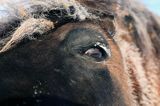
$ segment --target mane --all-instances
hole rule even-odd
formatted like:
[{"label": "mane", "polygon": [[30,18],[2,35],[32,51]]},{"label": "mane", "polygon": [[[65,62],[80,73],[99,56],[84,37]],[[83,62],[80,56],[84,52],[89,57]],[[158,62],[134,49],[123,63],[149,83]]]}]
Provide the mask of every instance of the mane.
[{"label": "mane", "polygon": [[125,70],[129,77],[131,89],[133,90],[132,93],[134,96],[133,98],[137,100],[139,105],[157,105],[160,103],[160,99],[156,98],[160,95],[159,91],[160,85],[159,87],[160,76],[159,78],[160,72],[160,62],[159,60],[160,56],[160,52],[158,48],[160,45],[160,21],[158,20],[160,17],[154,14],[148,10],[146,8],[144,5],[138,2],[133,0],[128,0],[130,1],[123,0],[121,5],[122,5],[121,9],[118,10],[117,29],[117,37],[116,39],[120,48],[124,61]]},{"label": "mane", "polygon": [[131,91],[133,101],[135,104],[148,105],[152,105],[160,103],[160,99],[159,98],[160,94],[159,90],[160,88],[159,84],[160,80],[160,43],[160,17],[155,15],[147,9],[146,9],[144,5],[134,0],[71,0],[32,0],[15,2],[11,0],[6,0],[4,1],[0,1],[0,9],[3,8],[0,11],[0,53],[3,53],[13,48],[18,44],[25,39],[31,40],[35,40],[37,39],[34,35],[38,33],[42,36],[49,31],[61,25],[74,21],[83,21],[88,19],[93,20],[91,19],[99,20],[105,16],[111,18],[115,21],[116,31],[116,35],[114,39],[117,43],[121,51],[126,74],[128,75],[129,84]]}]

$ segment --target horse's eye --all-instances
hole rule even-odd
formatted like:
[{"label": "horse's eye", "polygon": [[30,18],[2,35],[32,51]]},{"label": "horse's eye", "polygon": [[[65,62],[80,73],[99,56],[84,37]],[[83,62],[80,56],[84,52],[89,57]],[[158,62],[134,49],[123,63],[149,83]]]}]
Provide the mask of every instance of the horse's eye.
[{"label": "horse's eye", "polygon": [[79,59],[83,59],[91,61],[99,62],[103,61],[107,59],[111,56],[111,52],[109,48],[109,44],[108,43],[104,37],[103,33],[98,32],[95,30],[87,28],[77,28],[72,30],[67,33],[66,44],[63,44],[67,46],[69,53],[70,53],[75,56]]},{"label": "horse's eye", "polygon": [[102,58],[103,56],[103,51],[99,50],[101,49],[95,48],[92,48],[88,49],[85,53],[85,55],[90,56],[94,58]]},{"label": "horse's eye", "polygon": [[105,59],[110,57],[111,55],[110,49],[103,44],[102,44],[98,42],[98,43],[95,44],[91,46],[82,48],[80,52],[82,56],[87,56],[92,58],[97,61],[101,61],[105,60]]}]

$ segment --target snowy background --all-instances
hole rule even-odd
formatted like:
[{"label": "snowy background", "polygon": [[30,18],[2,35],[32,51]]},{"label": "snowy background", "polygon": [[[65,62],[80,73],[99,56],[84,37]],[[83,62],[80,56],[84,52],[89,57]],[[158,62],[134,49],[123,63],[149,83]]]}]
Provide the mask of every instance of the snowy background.
[{"label": "snowy background", "polygon": [[147,7],[152,11],[160,16],[160,0],[139,0],[143,2],[143,4],[147,5],[145,6]]}]

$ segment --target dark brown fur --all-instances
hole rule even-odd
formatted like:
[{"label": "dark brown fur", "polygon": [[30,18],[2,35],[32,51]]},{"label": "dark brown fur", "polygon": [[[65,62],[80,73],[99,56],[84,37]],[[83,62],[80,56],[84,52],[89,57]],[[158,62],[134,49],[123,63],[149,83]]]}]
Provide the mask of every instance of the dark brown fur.
[{"label": "dark brown fur", "polygon": [[[159,17],[154,14],[146,9],[143,5],[134,0],[77,0],[72,2],[59,4],[54,5],[55,0],[48,0],[54,3],[49,5],[46,3],[48,5],[44,5],[43,1],[40,0],[39,4],[37,6],[35,1],[30,4],[26,3],[15,4],[17,5],[12,7],[12,6],[8,4],[8,13],[11,18],[2,17],[3,21],[0,21],[0,51],[4,56],[7,51],[11,52],[18,47],[23,47],[23,43],[24,39],[35,40],[34,43],[37,40],[28,38],[30,36],[40,35],[40,40],[43,40],[43,36],[47,33],[54,32],[56,41],[53,45],[58,45],[59,42],[63,41],[67,32],[71,29],[81,26],[94,29],[99,31],[103,33],[111,48],[112,52],[112,58],[100,65],[109,69],[109,72],[118,86],[119,86],[125,101],[125,104],[129,105],[140,105],[149,106],[160,105],[160,98],[159,100],[160,92],[160,39],[160,24]],[[38,27],[34,27],[29,30],[25,30],[25,24],[30,24],[33,17],[37,20],[40,19],[45,20],[43,24],[38,24],[40,29],[42,28],[44,32],[40,32],[40,30],[33,30]],[[72,10],[68,11],[72,5],[73,6]],[[17,7],[23,7],[22,11]],[[56,29],[51,29],[54,25]],[[33,48],[37,48],[33,44]],[[49,27],[44,26],[49,24]],[[1,2],[7,4],[7,0],[6,2]],[[13,13],[11,15],[11,9]],[[23,38],[19,37],[23,35]],[[39,37],[35,39],[39,40]],[[46,48],[43,45],[42,48]],[[82,9],[83,6],[85,10]],[[26,38],[26,33],[28,34]],[[75,12],[76,9],[78,12]],[[18,14],[15,13],[18,11]]]}]

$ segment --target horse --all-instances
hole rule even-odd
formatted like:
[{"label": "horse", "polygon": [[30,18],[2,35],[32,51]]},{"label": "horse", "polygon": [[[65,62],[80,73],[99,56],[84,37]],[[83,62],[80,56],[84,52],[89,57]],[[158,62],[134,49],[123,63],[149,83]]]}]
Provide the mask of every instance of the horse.
[{"label": "horse", "polygon": [[160,51],[160,25],[159,16],[158,16],[151,12],[141,3],[135,0],[45,0],[2,0],[0,3],[0,105],[3,106],[72,106],[156,106],[160,105]]}]

